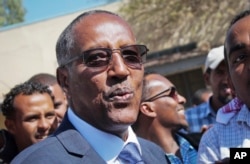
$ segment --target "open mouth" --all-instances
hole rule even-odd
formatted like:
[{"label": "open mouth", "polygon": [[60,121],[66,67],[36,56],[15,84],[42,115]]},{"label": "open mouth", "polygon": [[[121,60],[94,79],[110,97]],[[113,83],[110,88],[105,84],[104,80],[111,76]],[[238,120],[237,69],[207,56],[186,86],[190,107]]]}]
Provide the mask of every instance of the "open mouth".
[{"label": "open mouth", "polygon": [[34,137],[38,140],[43,140],[49,136],[47,135],[44,134],[44,135],[39,134]]},{"label": "open mouth", "polygon": [[177,110],[178,112],[183,111],[184,111],[184,108],[178,108]]}]

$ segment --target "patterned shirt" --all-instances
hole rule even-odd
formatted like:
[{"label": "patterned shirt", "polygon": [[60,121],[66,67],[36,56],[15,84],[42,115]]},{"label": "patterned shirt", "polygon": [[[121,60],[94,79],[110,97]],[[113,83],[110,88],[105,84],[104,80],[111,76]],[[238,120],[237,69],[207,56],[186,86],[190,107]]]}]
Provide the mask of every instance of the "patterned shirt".
[{"label": "patterned shirt", "polygon": [[206,163],[206,164],[213,163],[216,161],[223,159],[230,156],[229,148],[236,147],[234,148],[241,147],[250,147],[250,112],[246,105],[243,105],[240,111],[236,113],[235,114],[228,122],[224,123],[219,123],[217,122],[209,129],[205,133],[202,137],[199,147],[198,155],[197,159],[197,163],[201,164]]},{"label": "patterned shirt", "polygon": [[188,121],[189,127],[189,132],[200,132],[203,125],[208,125],[212,124],[216,122],[216,114],[212,108],[210,103],[210,99],[209,101],[201,104],[197,106],[190,108],[185,111],[186,120]]},{"label": "patterned shirt", "polygon": [[170,162],[170,163],[177,164],[196,164],[197,156],[197,152],[190,144],[187,140],[182,137],[178,135],[177,134],[177,139],[179,143],[180,147],[180,152],[182,157],[182,161],[180,158],[173,154],[167,154],[166,152],[166,155],[168,158]]}]

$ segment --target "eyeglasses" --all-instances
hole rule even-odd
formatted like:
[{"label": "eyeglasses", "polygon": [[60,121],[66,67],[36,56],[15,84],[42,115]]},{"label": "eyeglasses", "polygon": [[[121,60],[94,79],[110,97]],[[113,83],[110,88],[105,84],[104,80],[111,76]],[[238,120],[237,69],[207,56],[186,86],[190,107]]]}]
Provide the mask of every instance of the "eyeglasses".
[{"label": "eyeglasses", "polygon": [[[170,97],[176,100],[177,98],[176,88],[175,87],[171,87],[157,94],[156,95],[149,98],[143,101],[144,102],[151,102],[157,99],[164,97]],[[169,92],[169,94],[163,94],[166,93]]]},{"label": "eyeglasses", "polygon": [[109,65],[112,58],[112,53],[115,51],[120,51],[121,55],[123,58],[124,63],[131,68],[136,69],[141,68],[142,62],[143,64],[146,60],[146,55],[148,51],[148,48],[144,45],[129,45],[118,49],[102,48],[97,48],[84,51],[82,54],[71,59],[65,63],[60,66],[62,67],[78,59],[82,58],[83,62],[86,66],[96,70],[105,70],[108,66]]}]

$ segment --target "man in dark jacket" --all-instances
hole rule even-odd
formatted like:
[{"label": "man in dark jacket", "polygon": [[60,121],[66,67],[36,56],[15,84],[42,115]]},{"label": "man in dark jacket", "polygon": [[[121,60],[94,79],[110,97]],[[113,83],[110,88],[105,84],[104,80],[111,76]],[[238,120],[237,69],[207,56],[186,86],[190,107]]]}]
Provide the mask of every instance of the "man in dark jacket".
[{"label": "man in dark jacket", "polygon": [[14,159],[11,163],[68,163],[140,163],[167,163],[164,152],[160,147],[153,143],[136,137],[130,126],[136,121],[139,110],[140,101],[142,92],[142,82],[144,71],[143,65],[148,50],[146,46],[137,44],[135,37],[128,23],[116,14],[107,11],[95,10],[80,14],[63,32],[60,36],[56,47],[57,59],[59,66],[57,70],[57,78],[61,86],[66,93],[68,99],[69,107],[63,121],[53,136],[25,150]]}]

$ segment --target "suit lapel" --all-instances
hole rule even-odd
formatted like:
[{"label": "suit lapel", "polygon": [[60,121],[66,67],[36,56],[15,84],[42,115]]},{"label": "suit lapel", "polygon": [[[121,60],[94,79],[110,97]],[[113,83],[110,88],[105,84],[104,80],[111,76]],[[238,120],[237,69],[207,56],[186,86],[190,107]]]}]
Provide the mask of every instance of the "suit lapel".
[{"label": "suit lapel", "polygon": [[106,163],[97,153],[91,146],[84,137],[82,137],[80,133],[75,129],[68,119],[67,114],[66,114],[64,119],[63,121],[56,132],[54,134],[63,146],[68,153],[74,156],[76,156],[82,159],[82,162],[87,163]]}]

